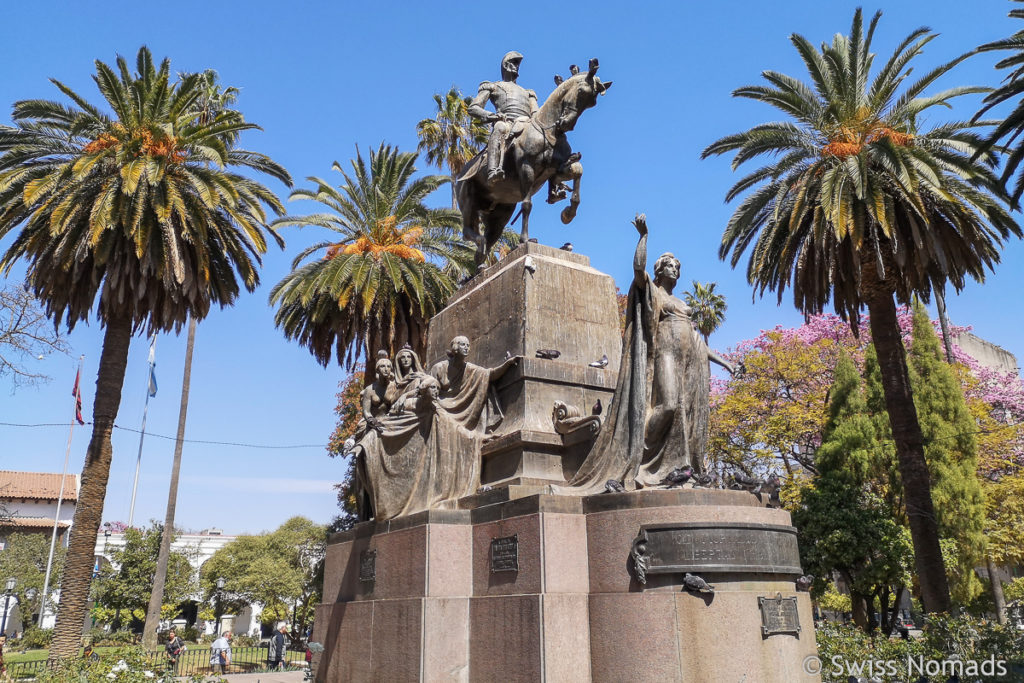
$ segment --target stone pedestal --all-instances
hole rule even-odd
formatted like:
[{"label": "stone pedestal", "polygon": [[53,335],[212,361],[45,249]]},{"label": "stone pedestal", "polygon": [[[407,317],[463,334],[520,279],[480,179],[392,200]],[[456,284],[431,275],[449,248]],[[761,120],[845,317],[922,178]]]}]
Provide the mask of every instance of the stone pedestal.
[{"label": "stone pedestal", "polygon": [[[472,343],[470,362],[491,368],[501,364],[508,353],[525,357],[520,365],[506,374],[496,385],[506,419],[496,432],[500,437],[484,446],[481,484],[493,486],[541,486],[552,483],[562,484],[576,471],[586,454],[586,444],[566,444],[553,428],[551,414],[556,399],[579,408],[587,415],[599,399],[606,408],[613,394],[621,352],[621,335],[613,278],[590,267],[587,256],[533,243],[521,244],[498,263],[481,272],[452,298],[447,307],[430,321],[426,366],[444,359],[451,338],[465,334]],[[552,361],[535,357],[538,349],[557,349],[561,355]],[[606,355],[610,362],[602,369],[588,366]]]},{"label": "stone pedestal", "polygon": [[[787,538],[792,533],[787,512],[764,507],[759,497],[746,492],[707,490],[653,490],[579,498],[538,495],[484,504],[473,509],[430,511],[386,522],[369,522],[329,538],[323,601],[317,608],[313,640],[325,644],[316,678],[320,683],[346,681],[643,681],[788,683],[819,680],[800,671],[803,658],[816,652],[810,597],[794,589],[798,572]],[[697,572],[716,588],[713,595],[682,591],[683,570]],[[645,534],[649,545],[645,576],[637,575],[635,542]],[[785,600],[793,611],[782,621],[758,599]],[[779,538],[783,550],[774,549],[768,538]]]}]

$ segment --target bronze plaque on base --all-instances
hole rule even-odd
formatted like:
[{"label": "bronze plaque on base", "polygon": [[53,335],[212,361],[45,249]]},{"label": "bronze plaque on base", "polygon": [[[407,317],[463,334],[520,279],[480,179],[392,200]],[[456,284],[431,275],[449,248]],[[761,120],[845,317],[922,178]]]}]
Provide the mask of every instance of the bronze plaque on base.
[{"label": "bronze plaque on base", "polygon": [[767,636],[779,633],[800,633],[800,628],[796,596],[783,598],[780,592],[774,597],[758,597],[758,601],[762,619],[762,635]]},{"label": "bronze plaque on base", "polygon": [[518,535],[491,539],[491,573],[509,571],[518,572]]},{"label": "bronze plaque on base", "polygon": [[372,550],[365,550],[360,553],[359,562],[359,580],[363,582],[368,582],[375,581],[375,562],[377,553],[376,549]]},{"label": "bronze plaque on base", "polygon": [[646,574],[699,572],[714,573],[760,573],[794,575],[801,575],[796,530],[789,526],[755,523],[699,522],[694,523],[656,524],[642,525],[633,543],[631,555],[638,580],[646,584]]}]

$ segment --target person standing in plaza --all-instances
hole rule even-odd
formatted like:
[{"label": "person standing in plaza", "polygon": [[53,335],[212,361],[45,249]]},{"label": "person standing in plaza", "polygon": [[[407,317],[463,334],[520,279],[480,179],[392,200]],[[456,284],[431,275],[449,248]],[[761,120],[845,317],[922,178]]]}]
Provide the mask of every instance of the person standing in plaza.
[{"label": "person standing in plaza", "polygon": [[276,632],[271,638],[269,643],[268,660],[268,667],[272,670],[277,670],[285,667],[287,639],[288,626],[285,622],[281,622]]},{"label": "person standing in plaza", "polygon": [[180,656],[186,649],[184,641],[177,635],[175,630],[171,629],[168,634],[168,640],[165,648],[168,658],[169,669],[172,671],[176,670],[177,663]]},{"label": "person standing in plaza", "polygon": [[214,673],[226,673],[230,665],[231,655],[230,643],[233,635],[230,630],[226,630],[211,644],[211,666]]}]

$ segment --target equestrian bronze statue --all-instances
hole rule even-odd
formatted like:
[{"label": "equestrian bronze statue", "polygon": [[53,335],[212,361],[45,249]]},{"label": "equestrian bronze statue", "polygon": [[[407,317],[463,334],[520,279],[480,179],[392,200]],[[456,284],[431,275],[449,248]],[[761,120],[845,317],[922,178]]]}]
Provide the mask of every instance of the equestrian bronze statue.
[{"label": "equestrian bronze statue", "polygon": [[[570,205],[561,211],[561,221],[566,224],[574,218],[580,201],[581,155],[573,152],[566,137],[567,132],[573,130],[581,113],[596,104],[597,96],[605,93],[613,82],[604,83],[597,77],[598,59],[592,59],[585,74],[572,66],[570,78],[555,77],[556,88],[538,110],[534,91],[527,90],[516,83],[521,55],[510,51],[502,60],[502,81],[482,83],[477,96],[470,105],[469,114],[493,125],[488,147],[469,162],[456,184],[458,201],[463,220],[463,237],[476,245],[475,260],[478,267],[482,264],[512,217],[517,204],[521,204],[521,242],[528,241],[532,197],[544,183],[548,184],[548,204],[567,198],[568,191],[563,181],[573,180]],[[496,109],[489,113],[484,107],[489,100]]]}]

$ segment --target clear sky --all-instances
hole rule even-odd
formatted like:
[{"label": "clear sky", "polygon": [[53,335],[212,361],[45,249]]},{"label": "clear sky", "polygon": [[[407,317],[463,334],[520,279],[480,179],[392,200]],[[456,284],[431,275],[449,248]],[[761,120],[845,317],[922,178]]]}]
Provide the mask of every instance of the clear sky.
[{"label": "clear sky", "polygon": [[[672,249],[683,262],[683,280],[716,281],[729,302],[728,318],[711,342],[721,350],[778,324],[800,323],[790,298],[753,301],[744,274],[717,260],[717,245],[732,208],[722,201],[735,177],[726,158],[699,161],[700,150],[719,137],[778,117],[772,108],[729,96],[737,86],[757,83],[764,68],[805,77],[788,36],[797,31],[817,43],[848,30],[856,2],[811,0],[636,3],[480,3],[202,2],[183,0],[173,3],[8,3],[0,27],[0,122],[9,122],[9,105],[20,98],[62,99],[47,78],[59,78],[95,103],[103,102],[91,80],[94,59],[133,58],[140,44],[148,44],[157,59],[169,55],[174,70],[217,69],[224,84],[241,88],[238,108],[264,130],[245,134],[242,145],[268,154],[288,168],[300,186],[310,174],[341,179],[329,166],[385,141],[407,151],[416,148],[415,123],[433,112],[432,94],[457,86],[472,95],[480,81],[497,79],[500,57],[511,48],[524,53],[520,83],[547,97],[555,74],[598,56],[602,79],[615,84],[582,118],[569,140],[583,155],[582,205],[574,223],[562,227],[555,208],[538,202],[531,218],[531,235],[552,246],[568,240],[625,288],[636,234],[628,222],[637,210],[648,213],[652,254]],[[266,255],[260,289],[202,321],[197,336],[187,434],[191,439],[312,447],[274,450],[186,443],[177,521],[188,528],[219,526],[229,533],[270,529],[296,513],[326,522],[336,510],[331,485],[342,477],[343,464],[324,455],[341,368],[321,368],[304,349],[287,342],[276,328],[266,297],[301,248],[323,238],[323,232],[284,230],[287,248]],[[918,60],[917,73],[1024,26],[1006,17],[1013,4],[1002,0],[891,0],[884,5],[865,5],[866,14],[885,11],[875,38],[876,51],[887,56],[903,36],[924,23],[942,34]],[[70,338],[74,357],[49,357],[38,364],[54,381],[11,393],[8,380],[0,380],[0,422],[66,423],[72,410],[70,392],[78,355],[85,354],[83,394],[90,415],[103,330],[95,323],[79,326]],[[951,319],[1024,358],[1020,302],[1024,283],[1024,246],[1017,240],[1003,250],[1003,262],[985,283],[947,297]],[[61,471],[67,428],[0,428],[0,468]],[[176,430],[185,334],[160,336],[157,350],[159,393],[150,403],[148,431],[171,436]],[[173,441],[147,436],[135,520],[163,519]],[[118,430],[104,520],[126,519],[139,435]],[[139,336],[132,345],[118,425],[138,429],[142,415],[148,343]],[[993,55],[970,59],[938,84],[998,84]],[[80,471],[88,439],[88,427],[75,429],[70,470]],[[978,98],[967,99],[947,116],[968,117],[977,109]],[[445,187],[434,198],[439,206],[450,200]],[[299,214],[312,208],[291,202],[288,209]],[[287,188],[271,184],[284,198]],[[934,123],[948,114],[933,112]]]}]

